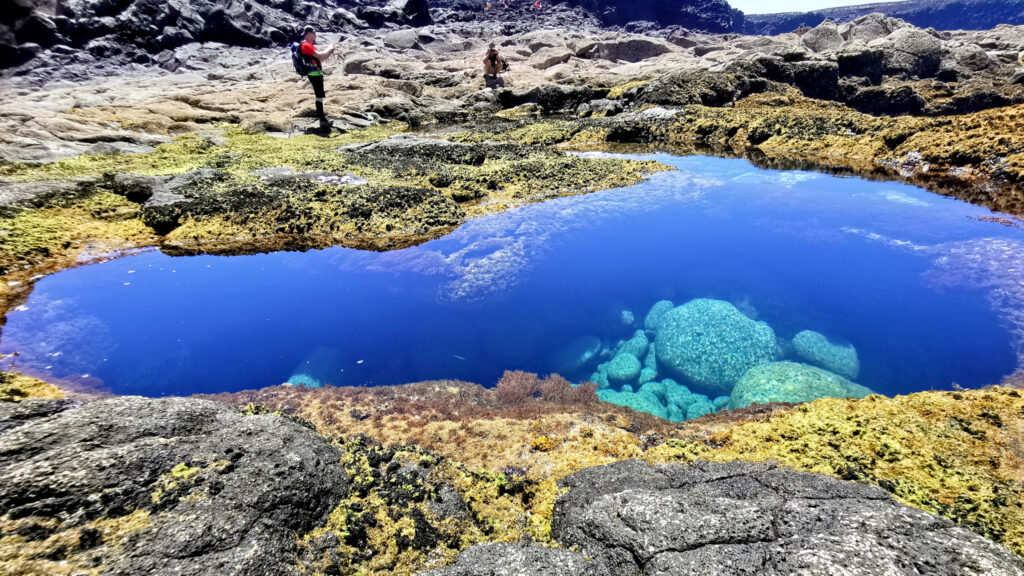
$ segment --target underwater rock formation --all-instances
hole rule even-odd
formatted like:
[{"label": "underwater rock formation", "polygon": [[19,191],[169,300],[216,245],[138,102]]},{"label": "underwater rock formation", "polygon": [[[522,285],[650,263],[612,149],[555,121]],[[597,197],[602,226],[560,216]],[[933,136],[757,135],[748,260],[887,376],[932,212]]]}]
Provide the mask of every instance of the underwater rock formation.
[{"label": "underwater rock formation", "polygon": [[669,300],[660,300],[653,305],[644,319],[644,329],[656,332],[660,329],[665,315],[676,306]]},{"label": "underwater rock formation", "polygon": [[641,364],[638,358],[632,354],[625,352],[621,352],[614,357],[605,367],[608,378],[610,382],[620,384],[631,382],[639,378],[641,370]]},{"label": "underwater rock formation", "polygon": [[796,334],[791,342],[797,355],[809,363],[823,368],[846,378],[853,379],[857,378],[860,368],[859,361],[856,350],[851,344],[839,345],[831,343],[826,336],[815,331],[805,330]]},{"label": "underwater rock formation", "polygon": [[773,402],[806,402],[825,397],[848,398],[862,398],[873,393],[869,388],[851,382],[840,376],[816,367],[788,361],[781,361],[754,367],[747,371],[736,384],[731,393],[728,406],[732,409],[746,407],[753,403],[766,404]]},{"label": "underwater rock formation", "polygon": [[285,574],[296,551],[295,535],[318,526],[347,491],[349,480],[338,464],[342,453],[300,420],[271,414],[245,415],[228,406],[203,400],[120,397],[79,406],[59,400],[58,413],[26,421],[2,433],[0,454],[0,554],[8,568],[21,573],[70,574],[101,568],[107,574],[171,573],[184,574]]},{"label": "underwater rock formation", "polygon": [[773,360],[775,355],[776,339],[773,330],[766,324],[752,320],[743,314],[730,303],[718,300],[695,299],[666,313],[655,341],[658,362],[667,369],[693,383],[694,389],[714,395],[728,395],[736,382],[749,368]]}]

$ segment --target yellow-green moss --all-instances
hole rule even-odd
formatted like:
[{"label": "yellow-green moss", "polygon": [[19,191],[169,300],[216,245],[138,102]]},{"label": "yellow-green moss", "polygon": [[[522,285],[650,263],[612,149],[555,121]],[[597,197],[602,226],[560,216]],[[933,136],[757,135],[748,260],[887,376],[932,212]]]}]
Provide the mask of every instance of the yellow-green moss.
[{"label": "yellow-green moss", "polygon": [[[0,538],[0,574],[15,576],[33,576],[37,575],[62,576],[99,575],[102,570],[103,554],[110,554],[118,548],[127,536],[148,526],[150,513],[144,510],[136,510],[131,513],[117,518],[100,518],[82,526],[64,529],[58,520],[51,518],[30,517],[15,519],[0,516],[0,533],[6,534]],[[53,532],[45,538],[34,540],[16,533],[23,527],[47,528]],[[98,531],[104,546],[84,548],[79,544],[85,531]]]},{"label": "yellow-green moss", "polygon": [[0,372],[0,402],[18,402],[25,399],[33,398],[56,399],[64,398],[64,392],[55,386],[40,380],[15,372]]},{"label": "yellow-green moss", "polygon": [[218,460],[204,466],[194,466],[183,462],[176,465],[167,473],[163,474],[154,484],[150,496],[153,503],[158,504],[170,498],[195,500],[208,498],[207,487],[202,480],[212,474],[219,474],[226,470],[231,462],[227,460]]},{"label": "yellow-green moss", "polygon": [[642,86],[647,84],[652,80],[647,79],[645,80],[636,80],[617,85],[611,88],[608,93],[607,97],[611,99],[619,99],[626,91],[638,86]]},{"label": "yellow-green moss", "polygon": [[87,243],[112,248],[128,247],[149,242],[153,233],[141,222],[138,205],[120,196],[103,190],[66,205],[20,210],[6,217],[0,217],[0,268],[7,272],[29,269],[51,259],[74,258]]},{"label": "yellow-green moss", "polygon": [[241,177],[258,168],[287,165],[300,169],[331,169],[331,157],[338,157],[336,148],[347,144],[376,141],[409,129],[406,124],[396,122],[343,133],[334,133],[327,137],[320,135],[299,135],[287,138],[278,138],[259,133],[252,133],[236,128],[226,128],[223,134],[224,144],[219,145],[196,134],[185,134],[177,137],[171,142],[156,146],[153,152],[137,154],[101,155],[85,154],[44,165],[12,164],[0,167],[0,175],[15,181],[65,180],[119,173],[145,175],[163,175],[180,174],[203,166],[215,166]]}]

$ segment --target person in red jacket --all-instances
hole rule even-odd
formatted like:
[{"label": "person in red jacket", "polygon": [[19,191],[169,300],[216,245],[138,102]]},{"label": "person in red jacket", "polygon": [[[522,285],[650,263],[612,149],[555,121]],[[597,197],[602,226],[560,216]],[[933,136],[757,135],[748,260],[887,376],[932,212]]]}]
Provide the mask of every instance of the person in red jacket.
[{"label": "person in red jacket", "polygon": [[325,97],[324,78],[322,63],[334,54],[336,46],[331,47],[325,51],[318,51],[315,45],[316,35],[312,26],[306,26],[303,30],[303,41],[300,46],[300,51],[306,62],[309,80],[313,88],[316,100],[316,108],[321,124],[329,126],[331,123],[324,111],[324,101]]}]

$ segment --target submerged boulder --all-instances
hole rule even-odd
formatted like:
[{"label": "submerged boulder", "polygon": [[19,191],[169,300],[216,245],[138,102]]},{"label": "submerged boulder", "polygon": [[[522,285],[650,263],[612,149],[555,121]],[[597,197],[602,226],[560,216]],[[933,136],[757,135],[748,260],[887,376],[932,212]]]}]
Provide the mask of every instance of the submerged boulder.
[{"label": "submerged boulder", "polygon": [[750,369],[737,383],[730,396],[729,409],[741,408],[754,403],[765,404],[772,402],[806,402],[825,397],[852,398],[862,398],[873,393],[870,389],[850,381],[840,376],[813,366],[792,362],[784,361],[757,366]]},{"label": "submerged boulder", "polygon": [[627,353],[642,359],[648,354],[649,341],[643,330],[637,330],[632,338],[621,343],[618,349],[618,353]]},{"label": "submerged boulder", "polygon": [[665,315],[674,308],[674,304],[668,300],[660,300],[653,305],[645,318],[644,323],[645,329],[657,332],[660,328]]},{"label": "submerged boulder", "polygon": [[667,419],[669,415],[667,406],[648,389],[641,389],[635,392],[626,384],[621,391],[606,389],[598,390],[597,395],[602,401],[621,406],[629,407],[639,412],[643,412]]},{"label": "submerged boulder", "polygon": [[666,313],[655,342],[657,357],[660,364],[677,375],[691,381],[698,392],[706,392],[714,396],[729,394],[736,381],[750,368],[774,360],[776,346],[776,338],[773,330],[767,324],[750,319],[728,302],[708,299],[695,299]]},{"label": "submerged boulder", "polygon": [[849,379],[855,379],[859,374],[859,361],[856,349],[851,344],[841,345],[831,343],[825,335],[814,331],[806,330],[797,334],[792,341],[794,351],[800,358],[809,363],[822,368]]},{"label": "submerged boulder", "polygon": [[620,353],[613,358],[606,366],[607,375],[610,381],[617,383],[625,383],[636,382],[640,375],[641,369],[641,364],[638,358],[632,354],[628,353]]}]

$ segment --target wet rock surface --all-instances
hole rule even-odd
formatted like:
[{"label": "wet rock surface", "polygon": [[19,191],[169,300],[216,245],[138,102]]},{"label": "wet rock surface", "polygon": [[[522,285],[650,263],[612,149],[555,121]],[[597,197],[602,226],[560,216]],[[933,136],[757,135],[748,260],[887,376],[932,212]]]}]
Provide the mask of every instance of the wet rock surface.
[{"label": "wet rock surface", "polygon": [[65,565],[102,566],[105,574],[173,573],[188,574],[285,574],[297,547],[295,537],[321,523],[348,490],[348,479],[340,465],[341,452],[300,422],[271,414],[247,416],[230,407],[200,400],[121,397],[73,407],[66,401],[35,401],[4,412],[0,462],[0,505],[4,540],[13,538],[23,546],[21,569],[48,571],[46,561],[64,561]]}]

